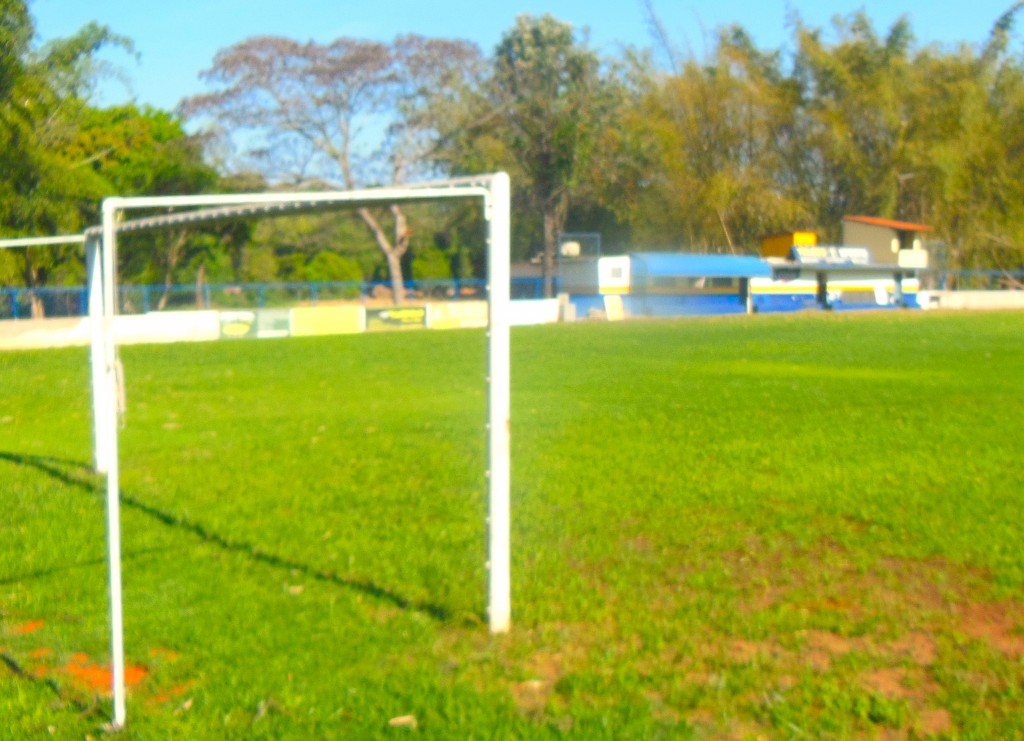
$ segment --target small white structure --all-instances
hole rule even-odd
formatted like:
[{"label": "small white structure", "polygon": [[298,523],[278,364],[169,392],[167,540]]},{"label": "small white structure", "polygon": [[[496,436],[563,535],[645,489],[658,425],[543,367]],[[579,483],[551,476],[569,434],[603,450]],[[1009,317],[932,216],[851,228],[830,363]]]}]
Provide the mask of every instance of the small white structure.
[{"label": "small white structure", "polygon": [[600,295],[629,293],[631,282],[630,259],[628,255],[600,257],[586,257],[571,259],[564,259],[559,263],[558,270],[559,288],[561,292],[569,293],[602,294]]}]

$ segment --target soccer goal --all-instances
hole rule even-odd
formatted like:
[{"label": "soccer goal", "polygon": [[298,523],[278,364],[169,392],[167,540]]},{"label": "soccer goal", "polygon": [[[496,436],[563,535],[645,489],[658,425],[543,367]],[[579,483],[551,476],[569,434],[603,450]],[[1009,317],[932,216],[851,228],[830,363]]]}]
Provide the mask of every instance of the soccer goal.
[{"label": "soccer goal", "polygon": [[[491,633],[507,633],[511,622],[510,559],[510,183],[508,174],[500,173],[406,186],[353,191],[272,193],[106,198],[102,205],[102,224],[77,237],[56,239],[84,242],[89,279],[89,310],[91,319],[93,416],[96,470],[106,476],[113,711],[112,726],[122,727],[126,720],[121,569],[121,544],[118,436],[118,418],[123,380],[119,370],[115,337],[117,238],[122,233],[149,231],[227,219],[268,217],[306,212],[464,198],[480,199],[487,227],[488,358],[486,372],[487,385],[488,575],[488,620]],[[160,213],[129,218],[132,212]]]}]

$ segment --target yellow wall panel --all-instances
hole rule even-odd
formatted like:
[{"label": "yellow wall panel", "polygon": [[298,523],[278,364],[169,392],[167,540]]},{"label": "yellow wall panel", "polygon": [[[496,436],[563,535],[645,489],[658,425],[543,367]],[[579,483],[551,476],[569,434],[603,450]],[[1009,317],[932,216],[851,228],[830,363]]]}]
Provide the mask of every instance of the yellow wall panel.
[{"label": "yellow wall panel", "polygon": [[361,306],[353,305],[343,306],[301,307],[292,309],[291,324],[291,336],[304,336],[358,333],[365,330],[365,309]]},{"label": "yellow wall panel", "polygon": [[486,301],[465,301],[463,302],[441,303],[431,303],[428,308],[428,328],[435,329],[477,328],[486,326],[488,317]]}]

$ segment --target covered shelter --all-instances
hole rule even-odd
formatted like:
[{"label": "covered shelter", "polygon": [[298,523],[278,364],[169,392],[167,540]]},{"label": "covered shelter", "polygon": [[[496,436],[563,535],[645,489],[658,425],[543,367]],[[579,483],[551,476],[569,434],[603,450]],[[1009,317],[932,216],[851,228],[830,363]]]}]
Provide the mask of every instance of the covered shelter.
[{"label": "covered shelter", "polygon": [[[793,247],[788,260],[770,259],[772,282],[776,285],[794,285],[814,281],[814,300],[818,307],[825,309],[837,308],[837,297],[852,294],[865,294],[875,306],[907,307],[905,281],[913,278],[915,291],[918,268],[891,263],[874,263],[869,247],[814,246],[810,247]],[[851,302],[845,299],[843,303],[863,304],[863,301]]]},{"label": "covered shelter", "polygon": [[752,313],[751,279],[771,277],[771,267],[758,257],[746,255],[642,252],[630,254],[631,292],[636,298],[641,313],[650,316],[689,314]]},{"label": "covered shelter", "polygon": [[574,306],[577,316],[591,316],[598,312],[608,313],[608,304],[621,305],[624,314],[630,316],[676,316],[752,312],[750,281],[755,278],[771,278],[771,267],[755,256],[660,252],[639,252],[623,255],[563,260],[560,265],[559,285]]}]

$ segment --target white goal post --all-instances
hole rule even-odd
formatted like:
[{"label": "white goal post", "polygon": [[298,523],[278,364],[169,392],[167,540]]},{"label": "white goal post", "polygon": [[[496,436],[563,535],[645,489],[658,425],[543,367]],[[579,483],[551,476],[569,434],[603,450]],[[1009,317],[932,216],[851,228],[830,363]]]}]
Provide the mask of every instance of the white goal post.
[{"label": "white goal post", "polygon": [[[91,320],[94,436],[96,471],[106,474],[108,554],[110,591],[113,727],[122,727],[126,719],[121,572],[121,543],[118,439],[119,377],[115,338],[117,234],[129,232],[161,229],[225,219],[280,215],[321,210],[464,198],[481,198],[487,227],[488,357],[487,361],[488,539],[488,620],[491,633],[507,633],[511,621],[510,536],[510,182],[507,173],[499,173],[405,186],[351,191],[270,193],[106,198],[102,204],[102,226],[86,230],[84,235],[68,238],[43,238],[12,246],[36,246],[50,239],[85,242],[89,279],[89,311]],[[126,219],[128,212],[142,210],[164,210],[160,215]]]}]

